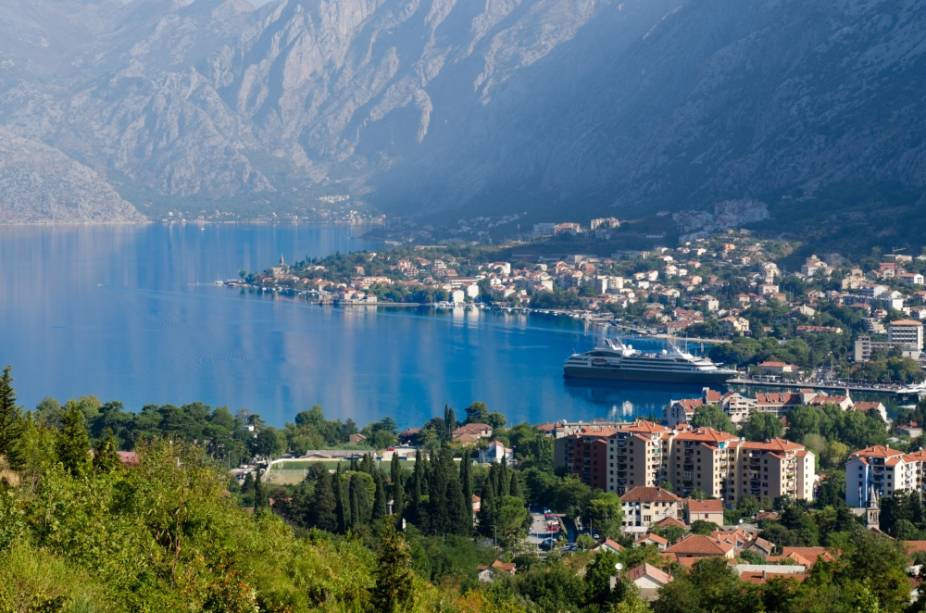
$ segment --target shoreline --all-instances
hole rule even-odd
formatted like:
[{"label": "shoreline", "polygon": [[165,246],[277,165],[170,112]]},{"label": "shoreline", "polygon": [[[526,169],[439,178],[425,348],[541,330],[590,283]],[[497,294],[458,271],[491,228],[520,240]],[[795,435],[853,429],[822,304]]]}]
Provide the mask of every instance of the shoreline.
[{"label": "shoreline", "polygon": [[[465,311],[475,310],[499,313],[564,317],[594,325],[624,327],[615,315],[599,314],[581,310],[534,308],[527,306],[503,306],[481,303],[471,303],[455,304],[447,302],[428,303],[412,302],[393,302],[379,301],[373,302],[330,299],[313,299],[307,297],[308,292],[304,290],[282,289],[246,283],[238,280],[215,281],[218,286],[243,290],[258,294],[270,294],[298,300],[312,305],[325,306],[372,308],[380,307],[414,309],[432,309],[438,311],[461,309]],[[680,337],[664,333],[631,330],[632,334],[626,335],[627,338],[641,338],[665,341],[681,338]],[[727,344],[733,341],[727,339],[684,337],[688,343],[719,344]]]}]

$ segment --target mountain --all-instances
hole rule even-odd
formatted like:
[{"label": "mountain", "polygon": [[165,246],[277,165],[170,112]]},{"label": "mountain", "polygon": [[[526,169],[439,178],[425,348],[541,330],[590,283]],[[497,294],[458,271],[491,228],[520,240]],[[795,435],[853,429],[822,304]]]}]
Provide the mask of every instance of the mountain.
[{"label": "mountain", "polygon": [[531,219],[582,217],[605,213],[632,216],[672,210],[679,225],[748,203],[743,219],[756,221],[755,208],[770,211],[769,226],[811,212],[816,225],[849,211],[862,227],[882,208],[917,216],[926,176],[923,111],[926,93],[926,8],[914,0],[538,0],[274,0],[256,8],[242,0],[37,0],[12,0],[0,9],[0,124],[11,133],[52,148],[94,172],[150,218],[175,209],[186,214],[256,216],[278,214],[319,215],[332,195],[393,213],[433,219],[526,212]]},{"label": "mountain", "polygon": [[127,223],[144,221],[144,217],[93,170],[69,158],[57,150],[42,144],[15,136],[0,130],[0,220],[28,223],[74,223],[87,222],[110,223]]}]

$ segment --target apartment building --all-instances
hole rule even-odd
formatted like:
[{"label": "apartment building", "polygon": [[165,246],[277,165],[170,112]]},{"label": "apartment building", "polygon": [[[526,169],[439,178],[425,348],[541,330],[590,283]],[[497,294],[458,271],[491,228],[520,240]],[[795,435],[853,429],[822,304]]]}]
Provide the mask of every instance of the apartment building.
[{"label": "apartment building", "polygon": [[897,492],[906,492],[923,491],[924,473],[926,469],[926,449],[911,453],[905,453],[880,444],[857,451],[850,455],[845,465],[846,488],[845,499],[849,507],[862,508],[867,507],[874,497],[890,496]]},{"label": "apartment building", "polygon": [[893,345],[901,347],[905,353],[908,352],[918,354],[923,348],[924,338],[923,325],[920,321],[909,319],[890,321],[888,328],[888,341]]},{"label": "apartment building", "polygon": [[684,427],[670,429],[644,420],[632,423],[618,425],[608,430],[599,428],[556,439],[554,449],[554,462],[557,469],[579,476],[586,484],[623,495],[636,487],[653,487],[668,482],[678,496],[690,496],[697,492],[708,498],[723,498],[729,505],[745,495],[774,499],[784,496],[812,501],[815,476],[815,455],[801,445],[780,439],[764,442],[743,441],[734,435],[709,428],[691,429]]},{"label": "apartment building", "polygon": [[660,487],[638,486],[627,491],[621,498],[623,509],[623,530],[629,532],[639,531],[646,532],[653,525],[667,518],[677,519],[680,514],[682,499],[671,492]]}]

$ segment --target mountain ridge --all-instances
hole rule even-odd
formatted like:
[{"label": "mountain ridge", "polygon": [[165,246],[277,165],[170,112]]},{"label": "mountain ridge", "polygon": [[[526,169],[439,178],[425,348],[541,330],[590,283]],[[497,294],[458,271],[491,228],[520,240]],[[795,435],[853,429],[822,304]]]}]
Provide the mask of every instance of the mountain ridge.
[{"label": "mountain ridge", "polygon": [[[174,208],[193,215],[231,209],[240,217],[277,213],[303,215],[317,210],[323,196],[350,194],[352,203],[427,220],[524,211],[530,219],[555,219],[565,210],[580,217],[710,209],[721,202],[760,201],[775,215],[795,202],[813,203],[850,182],[873,203],[908,206],[919,215],[915,194],[926,185],[926,150],[921,118],[926,76],[926,9],[911,0],[783,0],[743,5],[732,0],[498,0],[479,5],[451,0],[277,0],[255,8],[240,0],[137,0],[103,18],[109,0],[66,0],[65,7],[39,0],[29,14],[47,17],[24,31],[53,33],[65,27],[53,19],[68,7],[91,6],[68,32],[93,32],[84,42],[74,33],[64,37],[63,49],[34,53],[39,77],[0,71],[0,125],[11,132],[56,149],[113,184],[123,197],[154,218]],[[0,6],[0,36],[17,22]],[[0,43],[0,64],[18,60]],[[46,58],[71,55],[65,68]],[[883,183],[902,187],[877,193]]]}]

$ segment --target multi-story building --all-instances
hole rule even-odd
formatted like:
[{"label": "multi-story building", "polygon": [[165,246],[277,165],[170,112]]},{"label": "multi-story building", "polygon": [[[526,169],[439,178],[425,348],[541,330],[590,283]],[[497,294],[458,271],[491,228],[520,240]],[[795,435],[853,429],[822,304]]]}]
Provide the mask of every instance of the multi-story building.
[{"label": "multi-story building", "polygon": [[678,496],[689,496],[698,493],[711,498],[722,498],[730,505],[745,495],[773,499],[785,496],[797,499],[812,500],[815,475],[815,456],[801,445],[780,439],[764,442],[743,441],[734,435],[709,428],[692,429],[684,428],[671,429],[649,422],[638,422],[616,425],[607,429],[598,427],[555,439],[554,460],[557,469],[579,476],[586,484],[622,495],[636,487],[654,487],[668,482]]},{"label": "multi-story building", "polygon": [[909,454],[880,444],[854,452],[848,459],[845,465],[846,488],[845,499],[848,507],[861,508],[867,507],[874,497],[892,496],[895,492],[922,492],[926,465],[926,449]]},{"label": "multi-story building", "polygon": [[903,319],[890,322],[888,328],[888,341],[893,344],[902,347],[905,352],[912,352],[919,353],[923,348],[924,335],[922,322],[910,319]]},{"label": "multi-story building", "polygon": [[623,529],[628,532],[641,531],[648,531],[651,526],[667,518],[678,519],[680,512],[682,499],[671,492],[660,487],[638,486],[627,491],[621,498],[623,509]]}]

